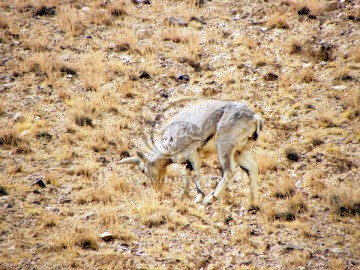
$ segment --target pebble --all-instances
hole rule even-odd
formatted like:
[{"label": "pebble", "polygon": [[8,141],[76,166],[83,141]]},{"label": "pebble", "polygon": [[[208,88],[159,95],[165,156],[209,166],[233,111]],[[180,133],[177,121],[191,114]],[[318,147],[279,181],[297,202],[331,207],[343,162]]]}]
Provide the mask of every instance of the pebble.
[{"label": "pebble", "polygon": [[185,82],[189,82],[190,80],[190,76],[185,74],[179,74],[178,76],[177,74],[176,80],[178,81]]},{"label": "pebble", "polygon": [[346,90],[347,88],[347,86],[345,85],[336,85],[338,86],[333,86],[333,89],[336,90]]},{"label": "pebble", "polygon": [[180,18],[173,17],[169,17],[164,19],[164,23],[171,26],[175,26],[186,27],[188,26],[188,23],[184,20]]},{"label": "pebble", "polygon": [[14,115],[13,120],[15,122],[20,122],[24,121],[25,118],[24,117],[21,112],[18,112]]},{"label": "pebble", "polygon": [[30,135],[30,131],[28,130],[23,130],[19,135],[20,137],[24,137],[28,135],[29,133]]},{"label": "pebble", "polygon": [[100,235],[100,239],[101,237],[104,241],[108,241],[112,239],[113,237],[113,235],[109,232],[105,232],[101,234]]},{"label": "pebble", "polygon": [[95,216],[97,214],[94,212],[90,212],[86,214],[85,213],[84,218],[87,220],[91,219],[90,218]]},{"label": "pebble", "polygon": [[330,251],[335,254],[339,254],[343,253],[342,249],[338,248],[335,248]]},{"label": "pebble", "polygon": [[31,186],[35,186],[36,185],[42,188],[45,188],[46,186],[42,179],[36,179],[35,182],[32,183]]}]

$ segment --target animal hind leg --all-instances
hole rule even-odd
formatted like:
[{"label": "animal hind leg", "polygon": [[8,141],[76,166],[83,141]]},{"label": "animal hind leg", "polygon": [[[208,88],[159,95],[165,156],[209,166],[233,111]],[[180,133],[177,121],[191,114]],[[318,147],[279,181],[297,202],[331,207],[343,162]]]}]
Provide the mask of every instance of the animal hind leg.
[{"label": "animal hind leg", "polygon": [[234,173],[234,163],[235,165],[234,156],[234,150],[232,147],[228,146],[220,146],[222,145],[218,146],[219,160],[223,175],[221,180],[218,184],[215,190],[212,194],[211,196],[204,200],[203,204],[208,204],[212,202],[214,199],[218,199],[222,194],[226,187],[228,183],[229,179],[231,179]]},{"label": "animal hind leg", "polygon": [[256,163],[253,159],[249,150],[243,150],[237,158],[237,161],[241,168],[246,172],[249,177],[250,181],[250,204],[253,205],[257,206],[259,204],[259,200],[258,181],[257,183],[258,177],[258,168]]},{"label": "animal hind leg", "polygon": [[187,166],[189,166],[190,171],[192,171],[194,175],[196,188],[197,192],[197,195],[195,199],[195,203],[200,203],[202,200],[204,196],[201,185],[202,183],[200,173],[201,161],[198,152],[193,152],[189,158],[188,161]]}]

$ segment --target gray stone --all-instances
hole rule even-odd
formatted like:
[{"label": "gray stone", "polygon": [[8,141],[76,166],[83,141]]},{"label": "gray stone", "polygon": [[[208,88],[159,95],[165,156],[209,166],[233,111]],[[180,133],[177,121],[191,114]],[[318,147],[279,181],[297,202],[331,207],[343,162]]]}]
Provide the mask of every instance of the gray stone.
[{"label": "gray stone", "polygon": [[113,237],[113,235],[109,232],[105,232],[101,234],[100,235],[100,239],[101,237],[104,241],[108,241],[112,239]]}]

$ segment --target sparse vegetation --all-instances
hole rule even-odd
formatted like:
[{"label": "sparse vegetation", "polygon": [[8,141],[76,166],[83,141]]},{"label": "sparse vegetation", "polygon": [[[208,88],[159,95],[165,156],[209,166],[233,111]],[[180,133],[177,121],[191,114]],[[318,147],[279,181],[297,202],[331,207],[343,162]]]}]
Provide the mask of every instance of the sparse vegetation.
[{"label": "sparse vegetation", "polygon": [[[355,1],[301,0],[256,1],[204,0],[151,1],[145,0],[122,1],[93,0],[2,0],[0,7],[0,269],[263,269],[356,269],[360,266],[359,239],[360,99],[360,56],[359,33],[360,7]],[[264,118],[263,129],[254,147],[254,156],[259,168],[260,209],[250,209],[247,201],[248,179],[241,169],[229,183],[225,196],[208,206],[195,205],[191,200],[197,192],[192,181],[189,197],[180,195],[186,166],[178,165],[169,168],[168,178],[155,190],[151,181],[131,166],[120,166],[116,162],[147,146],[143,139],[155,131],[155,137],[165,121],[187,102],[177,103],[178,99],[194,97],[244,101]],[[217,184],[221,175],[216,159],[207,159],[202,163],[203,190],[208,196]],[[104,231],[112,234],[111,240],[103,240],[100,236]],[[30,185],[41,178],[46,187]]]}]

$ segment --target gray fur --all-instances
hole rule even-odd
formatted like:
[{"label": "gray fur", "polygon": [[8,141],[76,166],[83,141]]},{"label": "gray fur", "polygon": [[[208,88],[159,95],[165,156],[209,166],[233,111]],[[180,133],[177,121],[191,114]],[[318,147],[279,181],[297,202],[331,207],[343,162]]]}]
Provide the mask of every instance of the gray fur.
[{"label": "gray fur", "polygon": [[[223,172],[223,177],[213,194],[203,202],[208,203],[220,196],[224,189],[229,179],[233,176],[236,165],[239,165],[247,171],[251,181],[251,196],[252,202],[258,203],[257,170],[257,165],[251,157],[250,150],[252,144],[258,137],[261,127],[261,119],[243,103],[238,102],[209,100],[200,104],[184,108],[177,114],[173,118],[165,127],[161,137],[152,151],[145,154],[145,160],[139,160],[137,163],[142,162],[139,166],[144,168],[144,172],[154,181],[161,181],[165,175],[166,167],[172,163],[185,163],[192,165],[187,167],[187,171],[184,183],[183,193],[187,195],[189,187],[189,178],[194,175],[198,194],[195,202],[200,202],[203,198],[203,193],[201,189],[201,179],[199,173],[201,163],[199,159],[204,158],[209,154],[217,154],[221,168]],[[133,159],[129,158],[121,161],[122,164],[129,163],[135,163]]]}]

